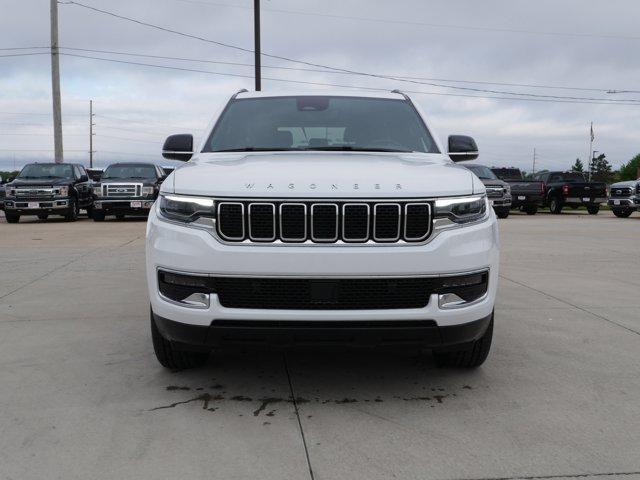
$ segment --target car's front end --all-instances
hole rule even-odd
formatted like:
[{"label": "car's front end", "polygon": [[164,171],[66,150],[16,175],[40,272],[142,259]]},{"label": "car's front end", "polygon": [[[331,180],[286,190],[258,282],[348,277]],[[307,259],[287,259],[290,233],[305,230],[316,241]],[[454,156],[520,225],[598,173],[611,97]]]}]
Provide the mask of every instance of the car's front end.
[{"label": "car's front end", "polygon": [[20,216],[65,215],[69,209],[70,201],[70,182],[60,181],[53,183],[49,180],[44,179],[39,181],[22,181],[18,179],[6,186],[5,210],[7,214]]},{"label": "car's front end", "polygon": [[115,180],[111,181],[103,179],[99,184],[93,187],[94,203],[94,213],[105,216],[109,215],[122,216],[147,216],[154,203],[158,193],[157,185],[150,182],[144,182],[137,180]]},{"label": "car's front end", "polygon": [[630,181],[614,183],[610,187],[610,191],[609,198],[607,202],[609,206],[617,217],[627,217],[635,211],[640,210],[640,180]]},{"label": "car's front end", "polygon": [[[410,188],[407,175],[396,175],[396,180],[385,184],[383,175],[368,185],[340,181],[340,172],[335,172],[336,158],[326,157],[326,163],[320,158],[299,160],[316,181],[293,193],[289,183],[265,181],[259,194],[255,189],[242,195],[243,183],[221,176],[226,167],[224,160],[218,167],[182,168],[175,177],[175,188],[166,188],[149,216],[147,236],[147,277],[154,321],[165,337],[188,348],[208,349],[222,344],[239,342],[289,344],[313,342],[379,345],[412,344],[433,348],[444,348],[470,342],[483,333],[491,319],[498,280],[498,234],[496,221],[481,184],[460,168],[433,166],[432,188]],[[227,189],[206,195],[193,193],[196,184],[202,192],[215,177],[220,184],[233,182],[237,190],[232,196]],[[258,155],[228,163],[254,171],[266,157]],[[437,170],[445,171],[450,183],[444,190],[434,182]],[[277,173],[284,165],[272,158],[267,161]],[[395,162],[400,168],[402,161],[391,158],[388,171]],[[455,195],[454,183],[460,186],[461,194]],[[348,189],[338,195],[334,187]],[[381,158],[369,159],[380,166]],[[365,167],[366,161],[351,159]]]}]

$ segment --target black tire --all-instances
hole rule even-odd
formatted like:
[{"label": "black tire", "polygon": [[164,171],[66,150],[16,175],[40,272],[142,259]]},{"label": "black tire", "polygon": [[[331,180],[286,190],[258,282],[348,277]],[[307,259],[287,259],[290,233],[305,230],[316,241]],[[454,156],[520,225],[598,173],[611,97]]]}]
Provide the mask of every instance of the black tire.
[{"label": "black tire", "polygon": [[598,205],[588,205],[587,208],[588,213],[591,215],[597,215],[600,209],[600,206]]},{"label": "black tire", "polygon": [[561,214],[563,207],[562,200],[557,196],[552,196],[549,201],[549,208],[551,213],[554,214]]},{"label": "black tire", "polygon": [[18,223],[20,219],[20,215],[11,213],[5,211],[5,216],[7,223],[11,223],[12,224]]},{"label": "black tire", "polygon": [[38,219],[43,220],[47,220],[48,218],[48,214],[39,214],[37,215]]},{"label": "black tire", "polygon": [[93,220],[96,222],[100,222],[104,221],[106,216],[104,212],[100,211],[93,210],[92,215]]},{"label": "black tire", "polygon": [[207,353],[185,351],[176,349],[172,343],[163,337],[156,325],[151,311],[151,326],[152,340],[155,354],[158,361],[163,367],[174,370],[180,370],[200,367],[205,364],[209,356]]},{"label": "black tire", "polygon": [[622,218],[626,218],[628,217],[633,213],[633,209],[628,209],[624,208],[626,209],[612,209],[613,212],[616,217]]},{"label": "black tire", "polygon": [[79,209],[79,208],[76,197],[72,197],[69,202],[69,207],[67,212],[64,217],[66,221],[70,222],[74,222],[78,219]]},{"label": "black tire", "polygon": [[125,217],[125,215],[123,214],[116,214],[115,216],[117,220],[123,220]]},{"label": "black tire", "polygon": [[434,351],[433,356],[435,361],[438,366],[445,367],[476,368],[483,364],[488,356],[491,347],[493,331],[493,313],[490,322],[484,334],[477,340],[458,350],[442,352]]},{"label": "black tire", "polygon": [[510,212],[509,208],[505,208],[507,207],[503,208],[497,208],[496,207],[495,212],[498,218],[503,219],[509,218],[508,217]]},{"label": "black tire", "polygon": [[93,208],[91,205],[90,207],[86,207],[87,217],[89,218],[93,218]]},{"label": "black tire", "polygon": [[536,214],[538,209],[537,205],[525,205],[523,211],[528,215],[534,215]]}]

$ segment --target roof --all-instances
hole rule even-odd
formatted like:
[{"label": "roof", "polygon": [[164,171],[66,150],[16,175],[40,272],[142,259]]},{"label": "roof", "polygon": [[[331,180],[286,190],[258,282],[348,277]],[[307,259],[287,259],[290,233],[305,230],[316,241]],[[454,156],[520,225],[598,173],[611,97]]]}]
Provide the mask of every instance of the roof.
[{"label": "roof", "polygon": [[391,99],[405,99],[401,93],[388,91],[347,90],[329,90],[297,90],[287,91],[283,90],[279,91],[241,92],[236,95],[237,99],[256,98],[268,98],[279,97],[302,96],[333,96],[356,97]]},{"label": "roof", "polygon": [[107,168],[113,166],[155,166],[155,164],[150,162],[146,162],[140,161],[142,162],[118,162],[109,164]]}]

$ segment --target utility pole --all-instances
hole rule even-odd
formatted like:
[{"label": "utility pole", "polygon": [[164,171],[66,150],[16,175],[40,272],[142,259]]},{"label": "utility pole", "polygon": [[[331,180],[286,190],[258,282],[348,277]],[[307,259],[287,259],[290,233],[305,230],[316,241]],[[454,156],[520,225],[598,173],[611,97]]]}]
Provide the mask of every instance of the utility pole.
[{"label": "utility pole", "polygon": [[90,168],[93,168],[93,156],[94,152],[93,147],[93,135],[94,137],[93,128],[95,125],[93,121],[94,114],[93,113],[93,109],[92,100],[90,100],[90,105],[89,128],[89,136],[90,134],[89,143],[89,162]]},{"label": "utility pole", "polygon": [[533,157],[532,174],[536,173],[535,172],[536,160],[537,159],[536,148],[534,148],[533,151]]},{"label": "utility pole", "polygon": [[255,91],[261,91],[261,58],[260,35],[260,0],[254,0],[254,45],[255,67]]},{"label": "utility pole", "polygon": [[51,63],[52,85],[53,115],[54,137],[55,163],[61,163],[64,161],[63,154],[62,122],[61,105],[60,80],[59,54],[58,47],[58,7],[57,0],[50,0],[51,41]]},{"label": "utility pole", "polygon": [[589,183],[591,181],[592,167],[594,153],[593,148],[594,135],[593,126],[593,122],[591,122],[590,129],[590,141],[589,154],[588,159],[589,157],[589,172],[588,179]]}]

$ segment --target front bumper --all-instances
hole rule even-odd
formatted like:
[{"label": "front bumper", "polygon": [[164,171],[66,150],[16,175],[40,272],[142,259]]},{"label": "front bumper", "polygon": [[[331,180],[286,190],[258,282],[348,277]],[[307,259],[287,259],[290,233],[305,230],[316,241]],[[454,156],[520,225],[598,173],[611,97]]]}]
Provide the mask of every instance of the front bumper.
[{"label": "front bumper", "polygon": [[152,318],[162,335],[179,348],[186,350],[204,351],[225,346],[242,345],[287,347],[315,345],[330,346],[371,347],[415,346],[423,348],[437,348],[441,350],[475,341],[484,334],[491,320],[492,314],[466,324],[438,327],[433,320],[405,321],[330,321],[326,322],[312,321],[248,321],[238,320],[213,322],[208,326],[192,325],[170,320],[153,313]]},{"label": "front bumper", "polygon": [[610,198],[607,203],[610,207],[615,208],[621,207],[632,208],[640,208],[640,196],[635,197],[619,198]]},{"label": "front bumper", "polygon": [[97,197],[94,202],[94,209],[109,214],[142,215],[147,215],[153,206],[155,199],[150,199],[147,197],[142,198],[138,197],[112,199],[100,197]]},{"label": "front bumper", "polygon": [[501,198],[489,198],[490,202],[493,207],[510,207],[512,203],[512,197],[510,196],[505,196]]},{"label": "front bumper", "polygon": [[4,205],[5,211],[21,215],[53,214],[62,214],[61,212],[69,209],[69,197],[65,198],[41,199],[18,200],[12,199],[5,200]]},{"label": "front bumper", "polygon": [[[285,322],[374,322],[429,321],[440,327],[468,324],[490,315],[493,310],[498,281],[499,261],[499,246],[498,229],[495,215],[491,210],[488,220],[478,224],[441,231],[424,244],[410,245],[331,245],[223,244],[207,231],[174,224],[159,220],[154,207],[150,213],[147,225],[146,258],[147,279],[152,310],[157,316],[172,322],[208,328],[228,321]],[[432,294],[425,308],[353,310],[303,310],[281,309],[229,308],[221,305],[216,294],[212,294],[207,307],[194,308],[176,304],[160,297],[158,283],[158,269],[211,276],[337,278],[363,277],[368,278],[455,275],[481,270],[489,270],[487,294],[477,302],[455,308],[439,308],[437,294]]]}]

